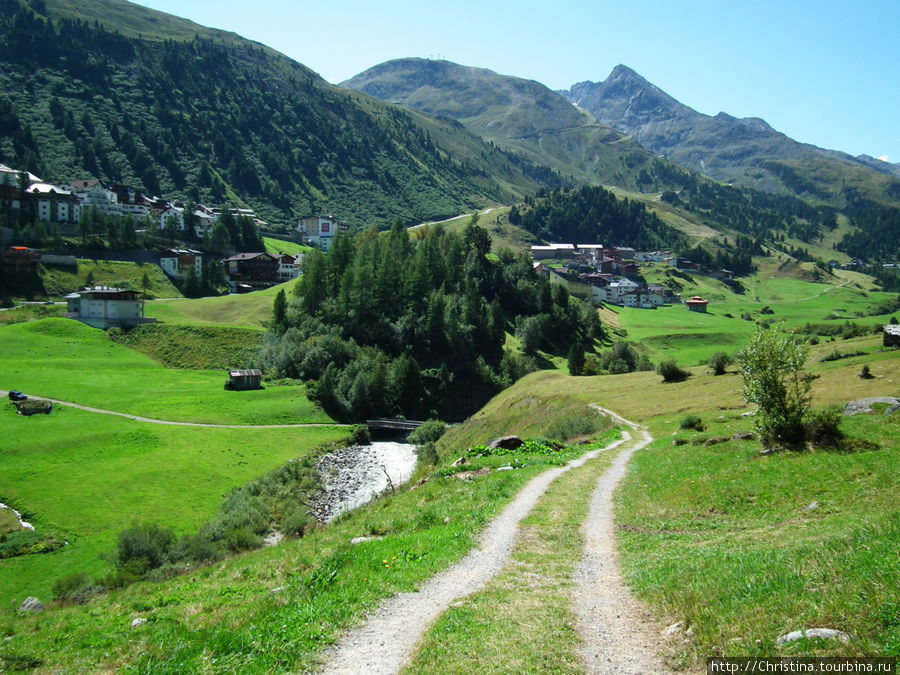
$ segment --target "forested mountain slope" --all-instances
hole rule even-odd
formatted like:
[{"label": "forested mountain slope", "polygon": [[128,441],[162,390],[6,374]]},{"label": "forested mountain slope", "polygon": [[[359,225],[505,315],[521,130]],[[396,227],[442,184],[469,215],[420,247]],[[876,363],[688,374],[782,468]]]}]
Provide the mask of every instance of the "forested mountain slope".
[{"label": "forested mountain slope", "polygon": [[119,0],[40,1],[0,0],[0,161],[58,183],[90,177],[127,184],[152,194],[222,203],[229,201],[251,205],[266,219],[277,223],[320,211],[335,211],[355,224],[388,224],[398,217],[409,220],[452,214],[479,204],[512,201],[558,180],[550,171],[488,145],[450,121],[436,120],[333,87],[307,68],[261,45]]}]

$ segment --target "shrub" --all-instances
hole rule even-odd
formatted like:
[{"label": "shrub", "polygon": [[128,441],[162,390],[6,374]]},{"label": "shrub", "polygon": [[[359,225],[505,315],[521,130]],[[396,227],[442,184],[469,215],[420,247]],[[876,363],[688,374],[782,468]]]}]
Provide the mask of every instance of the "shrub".
[{"label": "shrub", "polygon": [[352,445],[368,445],[371,441],[371,434],[367,425],[363,424],[360,424],[353,427],[351,434],[350,441]]},{"label": "shrub", "polygon": [[865,363],[862,367],[860,372],[858,376],[863,379],[872,379],[874,376],[871,374],[869,365]]},{"label": "shrub", "polygon": [[248,527],[231,528],[225,532],[224,540],[228,549],[233,552],[238,552],[258,548],[261,543],[261,539],[253,530]]},{"label": "shrub", "polygon": [[297,506],[286,514],[281,521],[279,529],[285,536],[302,536],[307,527],[315,523],[315,520],[306,508],[301,506]]},{"label": "shrub", "polygon": [[213,561],[219,558],[219,552],[213,541],[207,536],[200,534],[194,535],[187,535],[180,538],[174,543],[169,552],[169,558],[171,562],[186,562],[197,563]]},{"label": "shrub", "polygon": [[432,442],[426,442],[420,445],[416,445],[415,451],[419,462],[426,465],[436,465],[438,460],[438,455],[435,444]]},{"label": "shrub", "polygon": [[805,424],[806,440],[812,445],[818,447],[836,447],[845,436],[840,428],[842,418],[842,410],[837,406],[829,406],[813,410],[809,413]]},{"label": "shrub", "polygon": [[72,602],[83,603],[92,590],[91,580],[85,572],[75,572],[56,580],[52,585],[53,596],[57,599]]},{"label": "shrub", "polygon": [[547,428],[546,432],[549,437],[561,441],[565,441],[594,434],[601,429],[605,418],[597,411],[591,408],[574,410],[556,418]]},{"label": "shrub", "polygon": [[664,382],[677,382],[682,381],[688,377],[689,373],[679,367],[674,359],[668,359],[660,362],[657,367],[657,371],[663,378]]},{"label": "shrub", "polygon": [[778,444],[795,447],[801,445],[806,435],[804,421],[809,409],[811,397],[810,392],[812,379],[802,370],[807,356],[807,346],[803,344],[793,335],[787,335],[778,330],[767,330],[759,326],[748,344],[739,351],[737,356],[742,379],[742,389],[745,400],[757,405],[756,426],[763,444],[768,447]]},{"label": "shrub", "polygon": [[149,569],[161,566],[166,560],[168,551],[175,539],[173,532],[155,523],[134,523],[131,528],[122,531],[119,535],[115,562],[116,566],[122,569],[127,568],[140,574]]},{"label": "shrub", "polygon": [[705,426],[699,416],[695,415],[686,415],[681,421],[679,427],[681,430],[693,429],[701,432],[705,430]]},{"label": "shrub", "polygon": [[731,364],[733,360],[728,354],[722,351],[718,351],[711,356],[708,362],[713,371],[714,375],[718,376],[725,374],[727,366]]},{"label": "shrub", "polygon": [[446,424],[439,420],[428,420],[419,427],[409,434],[408,439],[410,443],[418,445],[431,442],[433,443],[440,439],[446,430]]}]

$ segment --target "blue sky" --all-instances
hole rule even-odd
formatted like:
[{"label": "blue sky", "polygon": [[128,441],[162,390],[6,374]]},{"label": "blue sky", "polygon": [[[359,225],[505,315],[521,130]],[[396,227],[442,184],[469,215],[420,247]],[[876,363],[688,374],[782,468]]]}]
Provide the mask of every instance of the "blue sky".
[{"label": "blue sky", "polygon": [[738,117],[759,117],[796,140],[857,155],[862,153],[900,163],[900,0],[862,0],[858,3],[829,0],[734,1],[724,0],[632,0],[613,3],[603,0],[510,1],[458,0],[452,3],[405,2],[398,0],[317,2],[278,0],[254,3],[224,3],[219,0],[141,0],[140,4],[190,19],[204,25],[229,30],[276,48],[336,84],[386,60],[405,57],[434,57],[539,81],[552,89],[564,89],[581,80],[603,81],[615,65],[622,62],[683,103],[709,115],[723,111]]}]

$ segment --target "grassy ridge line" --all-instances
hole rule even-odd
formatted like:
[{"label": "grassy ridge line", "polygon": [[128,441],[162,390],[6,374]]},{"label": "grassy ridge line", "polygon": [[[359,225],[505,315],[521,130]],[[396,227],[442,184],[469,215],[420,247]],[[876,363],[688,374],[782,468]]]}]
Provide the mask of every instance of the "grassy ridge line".
[{"label": "grassy ridge line", "polygon": [[582,558],[584,538],[581,529],[592,493],[599,479],[622,450],[621,446],[604,452],[556,480],[521,524],[519,536],[509,560],[501,573],[481,591],[454,603],[430,628],[412,661],[403,672],[583,672],[577,652],[579,639],[574,629],[576,620],[571,602],[574,587],[573,572]]}]

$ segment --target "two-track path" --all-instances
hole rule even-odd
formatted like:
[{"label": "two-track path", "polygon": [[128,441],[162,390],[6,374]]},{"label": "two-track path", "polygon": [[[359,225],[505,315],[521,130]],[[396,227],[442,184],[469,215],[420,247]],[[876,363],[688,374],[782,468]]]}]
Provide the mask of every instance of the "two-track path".
[{"label": "two-track path", "polygon": [[647,431],[609,411],[595,406],[638,434],[638,439],[625,430],[622,440],[585,454],[562,467],[549,470],[532,479],[482,534],[480,545],[457,564],[431,578],[418,592],[398,594],[388,599],[372,612],[364,624],[350,631],[324,655],[324,673],[397,673],[408,664],[418,644],[430,626],[455,600],[477,592],[502,570],[508,559],[519,532],[519,524],[528,514],[552,482],[571,469],[582,466],[602,452],[627,444],[595,488],[589,515],[584,523],[585,543],[584,558],[576,573],[576,590],[573,602],[578,617],[577,628],[584,644],[580,654],[585,673],[668,673],[655,654],[660,639],[658,632],[650,630],[636,602],[632,600],[621,578],[614,547],[611,498],[631,455],[653,440]]},{"label": "two-track path", "polygon": [[[44,397],[29,395],[29,399],[48,401],[56,405],[67,406],[94,413],[116,416],[146,423],[175,426],[210,428],[249,429],[270,429],[316,427],[344,427],[349,425],[331,423],[268,424],[244,425],[205,423],[163,420],[144,417],[126,413],[91,407],[71,402]],[[0,397],[8,396],[8,391],[0,390]]]}]

